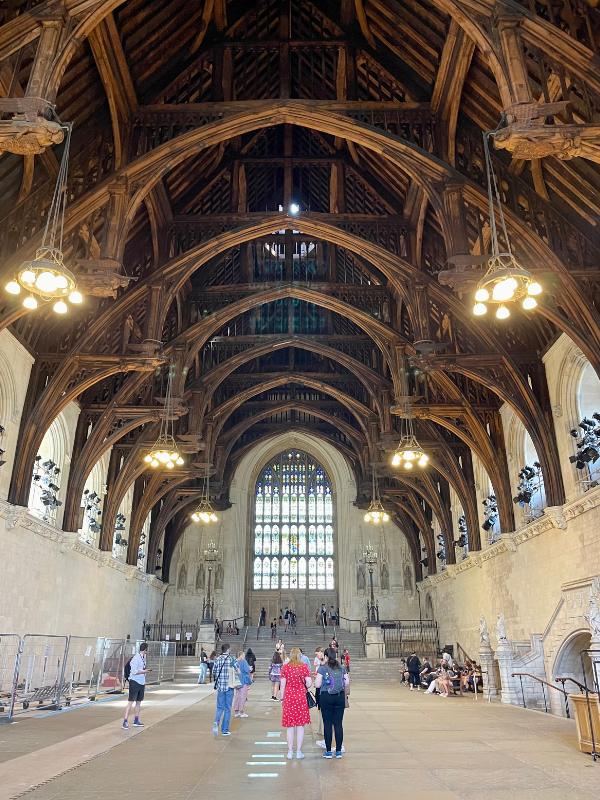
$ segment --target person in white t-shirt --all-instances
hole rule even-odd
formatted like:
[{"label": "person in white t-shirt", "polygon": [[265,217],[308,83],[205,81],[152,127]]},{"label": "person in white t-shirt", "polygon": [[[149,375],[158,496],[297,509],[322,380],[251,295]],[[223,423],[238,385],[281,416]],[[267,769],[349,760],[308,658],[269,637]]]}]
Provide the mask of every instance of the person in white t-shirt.
[{"label": "person in white t-shirt", "polygon": [[144,695],[147,669],[146,664],[146,659],[147,643],[141,642],[138,654],[134,654],[129,663],[129,689],[128,702],[122,724],[122,728],[126,730],[129,728],[129,716],[135,703],[135,714],[133,724],[134,727],[143,727],[140,717],[141,702],[143,701]]}]

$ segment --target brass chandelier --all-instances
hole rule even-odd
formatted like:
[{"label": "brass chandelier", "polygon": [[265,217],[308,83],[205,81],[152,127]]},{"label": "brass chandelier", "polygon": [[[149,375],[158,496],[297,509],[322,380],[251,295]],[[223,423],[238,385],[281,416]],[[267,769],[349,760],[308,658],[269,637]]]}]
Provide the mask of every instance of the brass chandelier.
[{"label": "brass chandelier", "polygon": [[392,467],[402,467],[409,472],[416,466],[423,468],[428,465],[429,457],[418,442],[414,428],[412,403],[413,399],[409,389],[406,359],[404,356],[401,367],[401,378],[402,396],[399,400],[400,420],[400,428],[401,438],[391,458]]},{"label": "brass chandelier", "polygon": [[63,126],[66,133],[64,147],[56,183],[45,226],[41,244],[33,259],[23,262],[15,278],[6,283],[5,290],[15,296],[25,293],[22,304],[27,310],[36,310],[40,302],[54,302],[53,309],[56,314],[65,314],[68,310],[67,301],[72,304],[82,304],[83,296],[77,288],[75,276],[64,263],[63,245],[65,212],[68,192],[67,181],[69,155],[72,127],[70,123]]},{"label": "brass chandelier", "polygon": [[217,522],[219,518],[214,509],[210,501],[209,476],[207,470],[204,481],[202,496],[199,504],[191,515],[191,519],[196,523],[210,524]]},{"label": "brass chandelier", "polygon": [[379,494],[378,483],[376,476],[374,464],[372,467],[372,498],[367,511],[364,516],[364,522],[376,525],[388,522],[390,517],[383,507]]},{"label": "brass chandelier", "polygon": [[174,437],[174,421],[175,417],[172,390],[175,369],[174,364],[169,364],[164,409],[161,418],[159,436],[144,458],[144,462],[153,469],[164,468],[171,470],[184,464],[184,460],[181,456]]},{"label": "brass chandelier", "polygon": [[[485,132],[483,135],[486,171],[491,241],[491,255],[487,262],[487,271],[478,284],[474,296],[473,315],[482,316],[488,312],[488,303],[497,306],[495,315],[500,321],[510,317],[511,312],[508,304],[520,301],[522,307],[526,312],[536,308],[538,304],[536,299],[543,291],[541,284],[534,279],[531,273],[520,265],[512,252],[505,221],[498,184],[491,157],[489,141],[494,132]],[[499,242],[495,206],[496,202],[498,206],[498,214],[504,242],[507,247],[501,252]]]}]

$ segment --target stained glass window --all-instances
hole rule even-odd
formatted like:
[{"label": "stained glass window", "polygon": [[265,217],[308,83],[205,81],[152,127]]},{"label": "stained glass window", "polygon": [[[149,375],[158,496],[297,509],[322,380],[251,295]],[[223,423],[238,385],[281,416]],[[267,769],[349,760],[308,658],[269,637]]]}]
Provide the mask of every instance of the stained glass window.
[{"label": "stained glass window", "polygon": [[264,468],[256,484],[254,542],[253,589],[335,589],[333,492],[330,481],[324,469],[307,453],[291,449],[280,454]]}]

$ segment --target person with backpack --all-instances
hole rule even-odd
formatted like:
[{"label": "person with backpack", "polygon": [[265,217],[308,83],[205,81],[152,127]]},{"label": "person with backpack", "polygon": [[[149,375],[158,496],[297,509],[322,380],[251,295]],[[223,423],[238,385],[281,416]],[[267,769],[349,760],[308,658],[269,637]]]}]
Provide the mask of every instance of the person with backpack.
[{"label": "person with backpack", "polygon": [[317,670],[315,685],[319,690],[319,704],[323,719],[323,727],[325,743],[324,759],[333,759],[332,744],[334,731],[336,747],[335,754],[336,759],[342,758],[343,752],[343,718],[346,704],[345,689],[349,684],[349,678],[345,669],[339,662],[335,650],[328,648],[325,652],[325,661]]},{"label": "person with backpack", "polygon": [[226,736],[232,735],[229,729],[234,691],[231,679],[235,670],[235,661],[229,652],[230,646],[224,642],[221,647],[221,655],[215,660],[213,668],[214,688],[217,694],[216,701],[216,710],[212,730],[214,737],[219,735],[219,725],[221,725],[221,735]]},{"label": "person with backpack", "polygon": [[413,651],[407,660],[406,664],[409,675],[409,680],[410,690],[413,691],[415,687],[420,691],[420,681],[421,663],[419,658],[415,652]]},{"label": "person with backpack", "polygon": [[134,704],[135,706],[135,714],[133,724],[134,727],[143,727],[140,717],[141,702],[143,701],[145,688],[146,674],[149,671],[146,666],[146,659],[147,643],[142,642],[139,648],[139,652],[134,654],[130,660],[125,664],[124,673],[125,680],[129,682],[128,700],[122,725],[123,730],[129,729],[129,717]]},{"label": "person with backpack", "polygon": [[246,653],[245,657],[250,667],[250,672],[254,679],[256,660],[256,656],[250,647],[249,647]]}]

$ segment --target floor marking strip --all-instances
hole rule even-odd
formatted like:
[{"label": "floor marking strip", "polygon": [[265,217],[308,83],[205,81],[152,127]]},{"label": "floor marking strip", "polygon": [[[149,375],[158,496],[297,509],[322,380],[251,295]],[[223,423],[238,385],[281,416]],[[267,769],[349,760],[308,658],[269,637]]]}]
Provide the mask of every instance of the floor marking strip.
[{"label": "floor marking strip", "polygon": [[282,753],[279,757],[276,753],[272,752],[271,753],[259,754],[253,754],[249,757],[254,758],[283,758],[283,754]]},{"label": "floor marking strip", "polygon": [[282,766],[286,766],[286,761],[247,761],[245,765],[252,766],[260,766],[267,765]]},{"label": "floor marking strip", "polygon": [[248,773],[247,777],[254,778],[274,778],[279,777],[279,773]]},{"label": "floor marking strip", "polygon": [[268,731],[270,732],[267,732],[267,737],[280,737],[281,735],[281,731],[275,731],[277,732],[272,731]]},{"label": "floor marking strip", "polygon": [[271,746],[287,746],[286,742],[280,741],[255,741],[254,744],[264,746],[266,745]]}]

